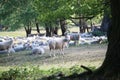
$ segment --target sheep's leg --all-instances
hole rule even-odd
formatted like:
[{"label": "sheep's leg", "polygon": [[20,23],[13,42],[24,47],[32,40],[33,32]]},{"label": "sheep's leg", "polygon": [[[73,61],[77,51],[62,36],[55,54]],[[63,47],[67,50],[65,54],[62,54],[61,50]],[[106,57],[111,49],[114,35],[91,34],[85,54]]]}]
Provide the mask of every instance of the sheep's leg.
[{"label": "sheep's leg", "polygon": [[60,54],[60,52],[58,48],[57,52],[59,56]]},{"label": "sheep's leg", "polygon": [[61,54],[64,55],[64,53],[63,49],[60,49]]},{"label": "sheep's leg", "polygon": [[53,54],[54,58],[56,55],[55,54],[55,50],[53,50]]},{"label": "sheep's leg", "polygon": [[64,50],[62,48],[62,53],[64,56]]},{"label": "sheep's leg", "polygon": [[50,50],[50,57],[52,57],[52,50]]},{"label": "sheep's leg", "polygon": [[58,49],[58,54],[61,55],[61,50]]}]

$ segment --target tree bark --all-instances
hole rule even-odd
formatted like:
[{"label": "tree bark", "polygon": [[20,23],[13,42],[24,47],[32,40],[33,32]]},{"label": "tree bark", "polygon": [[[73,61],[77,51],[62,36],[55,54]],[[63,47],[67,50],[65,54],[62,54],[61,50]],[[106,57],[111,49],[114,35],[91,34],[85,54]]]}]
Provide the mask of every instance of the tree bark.
[{"label": "tree bark", "polygon": [[65,19],[61,19],[60,22],[61,29],[62,33],[62,36],[64,36],[64,33],[66,32],[66,28],[65,24],[66,26]]},{"label": "tree bark", "polygon": [[53,30],[53,34],[58,35],[58,27],[54,27]]},{"label": "tree bark", "polygon": [[36,18],[35,20],[36,28],[38,33],[40,33],[39,24]]},{"label": "tree bark", "polygon": [[108,14],[104,14],[103,21],[102,19],[101,29],[103,32],[107,32],[108,30],[109,25],[110,27],[110,16]]},{"label": "tree bark", "polygon": [[120,15],[119,17],[120,11],[120,1],[118,0],[110,0],[111,16],[112,16],[111,21],[112,19],[111,24],[108,29],[108,36],[107,34],[108,38],[108,46],[105,58],[103,63],[99,69],[98,67],[97,73],[101,73],[105,77],[109,78],[109,79],[114,77],[115,78],[110,80],[118,80],[117,78],[119,77],[120,79],[120,25],[119,20],[120,22]]},{"label": "tree bark", "polygon": [[25,27],[24,26],[26,33],[26,37],[30,36],[28,35],[31,34],[32,27],[31,29],[30,25],[29,25]]},{"label": "tree bark", "polygon": [[53,34],[53,29],[51,23],[45,23],[46,35],[47,36],[51,37]]},{"label": "tree bark", "polygon": [[39,25],[40,24],[36,23],[36,28],[38,33],[40,33]]}]

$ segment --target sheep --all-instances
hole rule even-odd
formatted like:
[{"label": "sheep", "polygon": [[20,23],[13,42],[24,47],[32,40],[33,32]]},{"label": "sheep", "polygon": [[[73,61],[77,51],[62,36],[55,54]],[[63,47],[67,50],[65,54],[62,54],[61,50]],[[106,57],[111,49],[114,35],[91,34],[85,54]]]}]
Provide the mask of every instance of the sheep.
[{"label": "sheep", "polygon": [[52,49],[54,51],[53,54],[54,57],[55,55],[55,50],[59,50],[61,52],[59,53],[64,55],[63,49],[65,45],[68,41],[68,39],[66,38],[54,38],[56,37],[53,38],[48,41],[50,52],[50,56],[53,56],[51,55]]},{"label": "sheep", "polygon": [[71,33],[67,33],[66,31],[65,36],[65,37],[69,39],[70,42],[70,40],[74,41],[74,45],[78,45],[80,40],[80,34],[76,32]]},{"label": "sheep", "polygon": [[14,48],[10,48],[8,51],[8,53],[15,53],[15,52]]},{"label": "sheep", "polygon": [[16,52],[22,51],[26,49],[25,48],[24,43],[20,42],[21,43],[14,43],[12,47],[15,51]]},{"label": "sheep", "polygon": [[41,47],[36,47],[32,49],[32,54],[44,54],[45,52],[43,48]]},{"label": "sheep", "polygon": [[[11,39],[3,42],[0,42],[0,50],[7,50],[7,53],[12,46],[13,40]],[[9,55],[9,54],[8,53],[8,55]]]},{"label": "sheep", "polygon": [[0,42],[0,50],[5,50],[10,48],[12,43],[12,41],[3,41],[5,42]]}]

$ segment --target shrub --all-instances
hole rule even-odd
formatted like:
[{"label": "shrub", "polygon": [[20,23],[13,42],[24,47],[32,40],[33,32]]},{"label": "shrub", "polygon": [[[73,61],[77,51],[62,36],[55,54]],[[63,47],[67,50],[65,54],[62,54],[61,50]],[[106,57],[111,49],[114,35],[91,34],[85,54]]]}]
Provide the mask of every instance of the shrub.
[{"label": "shrub", "polygon": [[92,34],[94,36],[104,36],[106,33],[102,31],[93,31]]}]

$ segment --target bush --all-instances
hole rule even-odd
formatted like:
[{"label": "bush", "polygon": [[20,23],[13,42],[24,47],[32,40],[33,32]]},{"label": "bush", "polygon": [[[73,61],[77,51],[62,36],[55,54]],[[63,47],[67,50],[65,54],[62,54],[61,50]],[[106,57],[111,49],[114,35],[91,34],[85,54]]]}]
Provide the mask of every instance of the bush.
[{"label": "bush", "polygon": [[[52,68],[48,70],[42,70],[38,68],[40,67],[34,67],[28,68],[30,67],[19,68],[11,69],[7,71],[2,72],[1,77],[0,75],[0,80],[57,80],[61,77],[59,77],[60,75],[65,76],[73,75],[74,74],[78,74],[84,71],[79,65],[76,65],[70,68]],[[96,69],[94,67],[90,67],[92,69]]]},{"label": "bush", "polygon": [[24,69],[15,68],[17,69],[11,69],[8,71],[3,72],[1,76],[0,80],[22,80],[20,79],[24,80],[28,78],[29,78],[30,71],[27,70],[27,68],[22,68]]},{"label": "bush", "polygon": [[102,36],[106,35],[106,33],[102,31],[93,31],[92,34],[94,36]]}]

